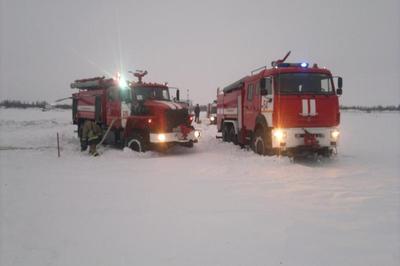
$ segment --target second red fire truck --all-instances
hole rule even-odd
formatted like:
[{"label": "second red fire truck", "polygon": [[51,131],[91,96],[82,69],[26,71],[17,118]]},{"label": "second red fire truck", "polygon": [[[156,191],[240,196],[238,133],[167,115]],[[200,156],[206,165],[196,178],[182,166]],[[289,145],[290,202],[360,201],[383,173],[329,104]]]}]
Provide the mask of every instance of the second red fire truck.
[{"label": "second red fire truck", "polygon": [[193,143],[197,142],[200,135],[199,131],[195,130],[191,124],[193,119],[189,114],[187,109],[179,103],[179,89],[175,99],[171,99],[169,88],[166,84],[146,83],[141,80],[148,73],[146,71],[133,73],[138,78],[138,82],[127,82],[121,77],[108,79],[101,77],[77,80],[71,84],[71,88],[80,90],[73,94],[73,123],[78,126],[78,134],[80,138],[82,126],[85,120],[94,120],[104,129],[106,143],[114,143],[122,147],[127,146],[136,151],[143,152],[150,149],[166,149],[177,144],[188,147],[193,147]]},{"label": "second red fire truck", "polygon": [[[338,144],[340,116],[338,96],[342,94],[342,77],[333,77],[330,71],[315,64],[311,66],[307,63],[285,63],[290,51],[283,59],[272,62],[272,68],[263,67],[252,72],[251,76],[246,76],[224,88],[222,93],[217,94],[217,106],[218,110],[217,121],[218,132],[222,132],[222,140],[243,146],[249,144],[256,153],[264,155],[282,154],[292,156],[298,156],[311,153],[330,156]],[[259,70],[257,74],[252,73]]]},{"label": "second red fire truck", "polygon": [[213,102],[207,105],[207,117],[212,125],[218,124],[217,123],[217,102],[215,99]]}]

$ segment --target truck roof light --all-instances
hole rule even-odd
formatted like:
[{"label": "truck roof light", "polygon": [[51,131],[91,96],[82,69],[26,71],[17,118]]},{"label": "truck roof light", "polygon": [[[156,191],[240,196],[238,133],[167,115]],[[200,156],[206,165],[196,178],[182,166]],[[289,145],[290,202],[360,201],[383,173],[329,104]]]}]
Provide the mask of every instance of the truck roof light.
[{"label": "truck roof light", "polygon": [[125,79],[121,78],[118,80],[118,83],[121,89],[122,87],[123,89],[128,87],[128,85]]},{"label": "truck roof light", "polygon": [[308,67],[308,63],[304,62],[303,62],[299,65],[304,68]]},{"label": "truck roof light", "polygon": [[118,83],[120,87],[120,88],[124,89],[128,87],[128,85],[125,79],[124,80],[123,78],[119,80]]},{"label": "truck roof light", "polygon": [[306,62],[301,62],[303,63],[278,63],[274,65],[275,68],[279,68],[294,67],[299,67],[306,68],[310,65]]},{"label": "truck roof light", "polygon": [[124,89],[128,87],[128,83],[127,82],[118,71],[116,77],[116,78],[118,82],[119,87],[122,89]]}]

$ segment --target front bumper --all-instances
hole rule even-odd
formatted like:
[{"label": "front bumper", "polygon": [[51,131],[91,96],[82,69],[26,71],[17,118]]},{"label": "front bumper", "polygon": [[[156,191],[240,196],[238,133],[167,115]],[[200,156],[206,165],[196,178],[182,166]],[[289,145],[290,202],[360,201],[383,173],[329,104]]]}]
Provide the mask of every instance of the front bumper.
[{"label": "front bumper", "polygon": [[[304,148],[313,148],[317,149],[324,148],[333,148],[337,146],[339,139],[339,134],[334,137],[332,136],[332,132],[339,132],[337,127],[330,127],[328,128],[291,128],[273,129],[271,134],[272,140],[272,147],[282,150],[301,147]],[[305,142],[305,134],[311,134],[315,138],[315,142],[311,145]]]},{"label": "front bumper", "polygon": [[150,143],[174,143],[172,142],[183,143],[194,142],[194,143],[198,142],[199,137],[200,135],[199,131],[195,130],[190,131],[186,136],[181,132],[176,131],[178,132],[157,133],[150,133]]}]

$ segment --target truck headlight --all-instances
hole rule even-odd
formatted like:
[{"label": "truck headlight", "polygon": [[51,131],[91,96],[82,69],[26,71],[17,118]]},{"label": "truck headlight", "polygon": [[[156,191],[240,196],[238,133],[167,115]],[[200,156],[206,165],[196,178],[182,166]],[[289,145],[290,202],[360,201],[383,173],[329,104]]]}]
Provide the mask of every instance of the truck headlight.
[{"label": "truck headlight", "polygon": [[331,133],[331,137],[333,140],[337,140],[340,134],[341,133],[337,130],[333,130]]},{"label": "truck headlight", "polygon": [[213,122],[215,119],[214,115],[213,117],[212,115],[210,118],[210,122],[211,120]]},{"label": "truck headlight", "polygon": [[281,142],[283,140],[287,137],[287,132],[284,131],[280,129],[275,129],[273,132],[273,137],[279,142]]},{"label": "truck headlight", "polygon": [[197,130],[194,131],[194,136],[195,138],[199,138],[200,136],[200,132]]},{"label": "truck headlight", "polygon": [[161,133],[162,134],[158,134],[158,140],[161,142],[165,142],[166,138],[166,135]]}]

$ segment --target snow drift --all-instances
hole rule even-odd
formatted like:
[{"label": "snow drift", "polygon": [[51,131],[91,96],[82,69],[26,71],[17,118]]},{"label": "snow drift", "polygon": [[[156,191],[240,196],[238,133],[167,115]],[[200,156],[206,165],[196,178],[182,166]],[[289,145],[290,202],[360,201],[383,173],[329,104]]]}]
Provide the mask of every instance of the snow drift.
[{"label": "snow drift", "polygon": [[[216,126],[208,126],[204,119],[200,126],[202,137],[198,145],[191,149],[177,147],[164,154],[153,152],[141,154],[109,147],[101,148],[102,156],[95,158],[79,151],[79,144],[69,111],[52,111],[0,109],[0,265],[400,265],[400,113],[342,113],[341,138],[338,156],[330,160],[291,163],[287,157],[261,157],[251,152],[215,138]],[[57,158],[56,132],[61,134],[61,158]]]}]

